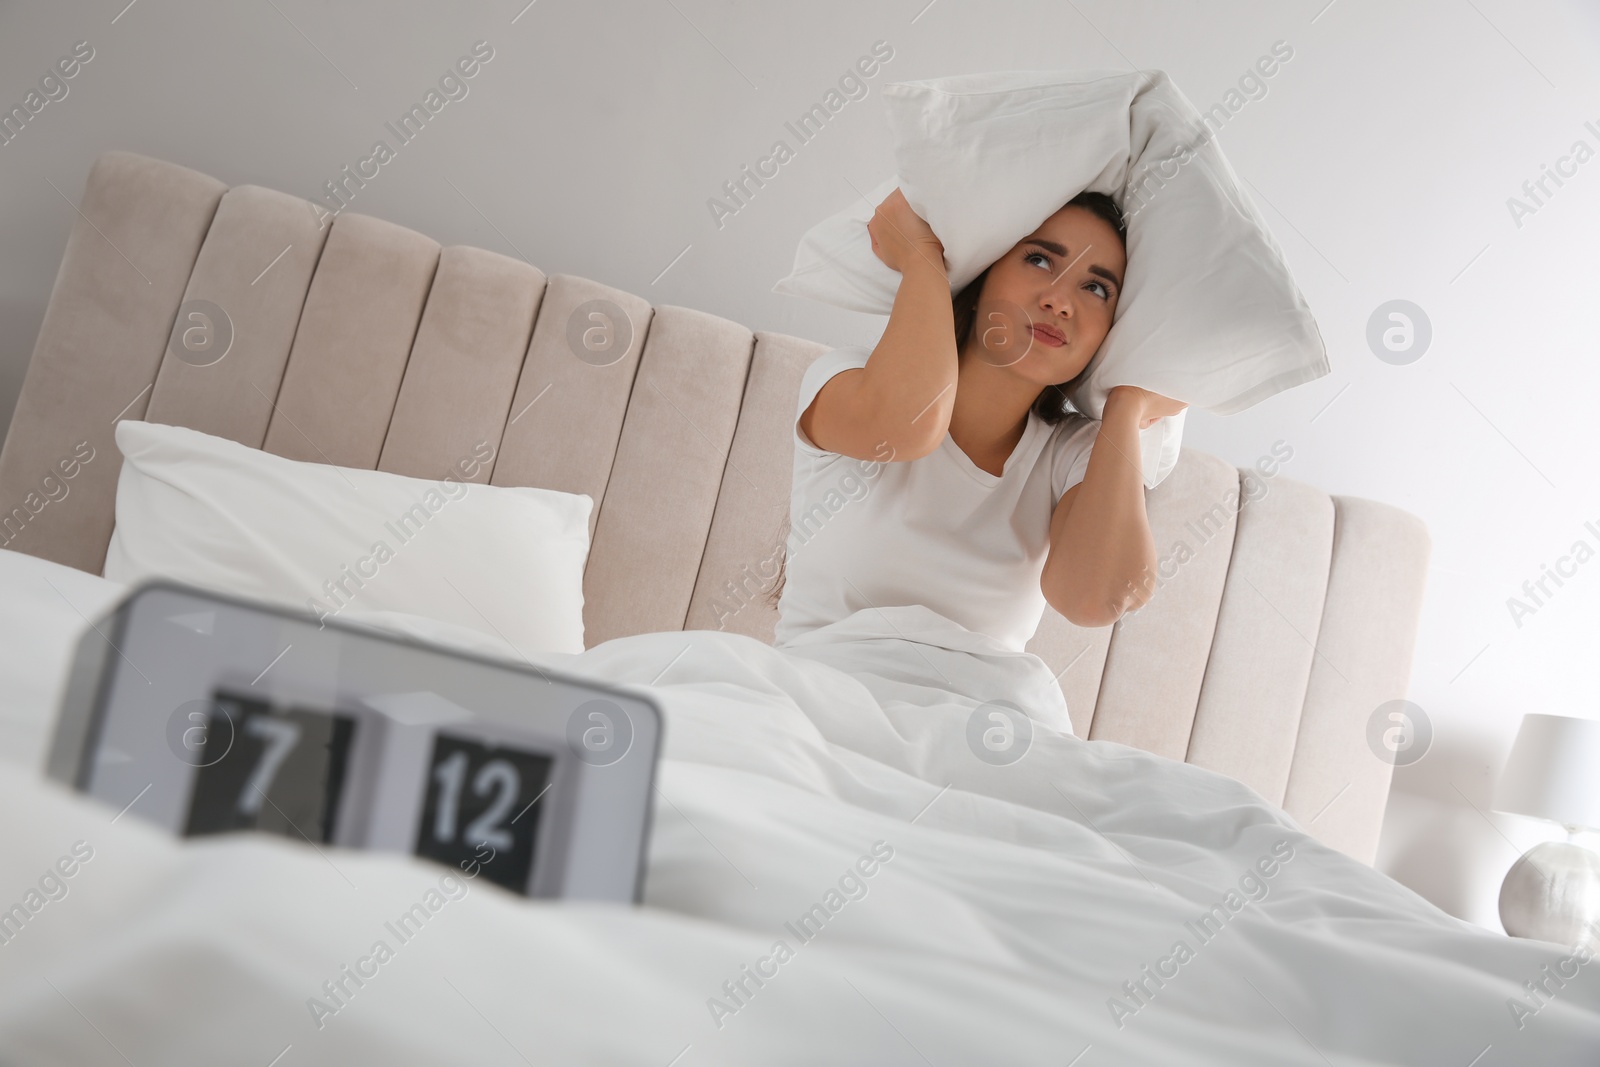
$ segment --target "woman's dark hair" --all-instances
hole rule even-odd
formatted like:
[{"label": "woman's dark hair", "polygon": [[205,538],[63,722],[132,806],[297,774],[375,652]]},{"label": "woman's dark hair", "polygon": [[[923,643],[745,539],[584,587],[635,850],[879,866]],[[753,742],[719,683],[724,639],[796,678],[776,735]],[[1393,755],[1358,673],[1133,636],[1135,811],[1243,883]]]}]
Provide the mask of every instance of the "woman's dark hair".
[{"label": "woman's dark hair", "polygon": [[[958,352],[969,342],[974,327],[977,304],[988,273],[987,268],[953,297],[954,323]],[[1121,212],[1112,197],[1104,193],[1086,191],[1077,195],[1064,206],[1082,206],[1105,221],[1117,232],[1120,239],[1126,242],[1126,225]],[[1071,408],[1066,391],[1078,380],[1044,387],[1031,410],[1047,423],[1059,423]]]},{"label": "woman's dark hair", "polygon": [[[952,298],[955,332],[958,354],[970,338],[974,325],[977,303],[988,272],[987,268]],[[1127,233],[1124,217],[1111,196],[1096,191],[1085,191],[1072,198],[1065,206],[1082,206],[1109,224],[1125,244]],[[1078,380],[1074,378],[1071,382],[1048,386],[1042,390],[1031,409],[1044,421],[1053,424],[1063,420],[1071,407],[1066,390]],[[778,603],[786,578],[786,554],[780,558],[779,572],[767,599],[774,607]]]}]

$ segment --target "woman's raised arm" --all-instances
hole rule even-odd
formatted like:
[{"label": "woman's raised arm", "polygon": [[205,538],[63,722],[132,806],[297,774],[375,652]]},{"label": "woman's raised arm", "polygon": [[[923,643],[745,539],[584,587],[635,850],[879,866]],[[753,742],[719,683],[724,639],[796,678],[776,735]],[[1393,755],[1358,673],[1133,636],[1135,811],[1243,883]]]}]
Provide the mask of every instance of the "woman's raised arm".
[{"label": "woman's raised arm", "polygon": [[800,418],[800,428],[818,447],[857,459],[884,460],[886,443],[893,461],[916,459],[936,449],[946,434],[954,404],[958,362],[951,295],[942,245],[923,219],[915,214],[897,188],[878,208],[868,226],[876,255],[902,276],[886,329],[864,367],[842,371],[828,380]]},{"label": "woman's raised arm", "polygon": [[1156,582],[1155,542],[1149,526],[1142,472],[1140,431],[1161,417],[1177,414],[1188,405],[1137,387],[1119,385],[1110,391],[1083,480],[1065,491],[1052,514],[1049,549],[1039,584],[1047,602],[1077,626],[1096,627],[1114,624],[1125,612],[1141,608],[1153,595]]}]

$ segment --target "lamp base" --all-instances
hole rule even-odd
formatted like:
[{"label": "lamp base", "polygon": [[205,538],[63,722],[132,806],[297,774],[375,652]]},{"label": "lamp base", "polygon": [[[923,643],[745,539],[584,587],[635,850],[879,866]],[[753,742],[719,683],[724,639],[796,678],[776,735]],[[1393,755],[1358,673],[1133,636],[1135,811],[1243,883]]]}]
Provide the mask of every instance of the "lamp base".
[{"label": "lamp base", "polygon": [[1548,941],[1571,947],[1586,944],[1600,951],[1600,855],[1572,842],[1544,842],[1527,851],[1512,867],[1505,878],[1499,898],[1499,912],[1504,929],[1512,936]]}]

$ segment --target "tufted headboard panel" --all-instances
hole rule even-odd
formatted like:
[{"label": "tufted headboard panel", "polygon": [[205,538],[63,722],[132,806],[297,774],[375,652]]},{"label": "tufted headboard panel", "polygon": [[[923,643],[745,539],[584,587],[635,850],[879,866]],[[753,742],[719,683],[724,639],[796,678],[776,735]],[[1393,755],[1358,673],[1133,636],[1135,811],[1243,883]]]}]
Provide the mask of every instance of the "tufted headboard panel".
[{"label": "tufted headboard panel", "polygon": [[[586,644],[635,633],[692,628],[727,629],[770,642],[777,614],[767,597],[787,535],[794,403],[803,369],[828,347],[676,306],[653,306],[638,296],[478,248],[449,246],[377,218],[343,212],[329,224],[302,198],[251,185],[232,187],[185,167],[123,151],[106,151],[91,170],[0,459],[0,545],[100,574],[111,535],[119,460],[112,429],[124,417],[187,426],[291,458],[439,479],[485,443],[495,452],[477,479],[589,494],[596,502],[585,585]],[[1186,449],[1172,475],[1147,497],[1162,566],[1160,595],[1113,627],[1085,631],[1049,609],[1029,649],[1057,669],[1078,736],[1123,743],[1232,775],[1284,808],[1320,840],[1370,864],[1376,851],[1392,767],[1369,749],[1366,724],[1381,703],[1405,696],[1430,545],[1424,525],[1390,505],[1339,496]],[[58,500],[41,490],[41,481],[85,443],[94,450]]]}]

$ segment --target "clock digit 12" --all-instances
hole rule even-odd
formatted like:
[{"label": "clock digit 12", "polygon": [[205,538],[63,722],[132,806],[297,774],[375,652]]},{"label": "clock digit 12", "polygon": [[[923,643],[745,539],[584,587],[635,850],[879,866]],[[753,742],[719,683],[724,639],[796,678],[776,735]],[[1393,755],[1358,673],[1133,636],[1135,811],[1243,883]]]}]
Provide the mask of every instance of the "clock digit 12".
[{"label": "clock digit 12", "polygon": [[[417,829],[415,854],[453,866],[477,860],[489,879],[516,892],[527,893],[535,852],[541,799],[548,788],[553,761],[550,756],[440,732],[435,735],[424,801]],[[485,862],[479,847],[487,843],[493,850],[491,860]]]}]

